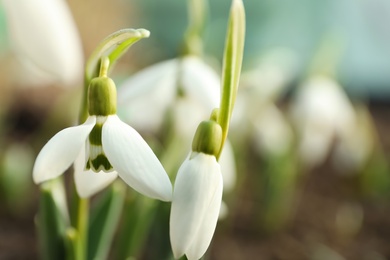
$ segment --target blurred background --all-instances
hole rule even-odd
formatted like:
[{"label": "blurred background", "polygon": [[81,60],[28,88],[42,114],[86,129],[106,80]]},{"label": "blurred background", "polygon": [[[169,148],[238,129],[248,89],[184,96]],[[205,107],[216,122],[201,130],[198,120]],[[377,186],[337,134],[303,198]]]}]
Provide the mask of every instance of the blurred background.
[{"label": "blurred background", "polygon": [[[335,260],[350,259],[377,260],[390,259],[390,170],[389,165],[390,139],[390,108],[390,2],[385,0],[337,0],[321,1],[299,0],[244,0],[247,26],[243,67],[237,101],[229,136],[234,151],[237,176],[234,187],[224,197],[227,207],[227,214],[219,223],[206,259],[292,259]],[[23,15],[11,14],[5,0],[0,7],[0,144],[0,259],[39,259],[39,253],[34,222],[38,206],[38,187],[32,182],[31,171],[37,154],[48,139],[60,130],[77,122],[83,83],[83,70],[73,73],[71,69],[76,62],[83,65],[98,43],[108,35],[122,28],[144,28],[151,31],[151,36],[137,44],[120,60],[112,73],[112,77],[119,83],[141,69],[160,61],[174,58],[181,54],[184,33],[188,23],[187,1],[115,0],[68,0],[67,4],[77,30],[82,53],[61,71],[69,71],[69,77],[50,77],[32,68],[31,58],[20,45],[15,43],[13,20]],[[230,1],[209,1],[203,36],[203,58],[220,75]],[[139,259],[152,259],[148,251],[153,250],[146,246]],[[40,30],[33,30],[26,43],[40,37]],[[48,50],[51,43],[42,38],[41,47]]]}]

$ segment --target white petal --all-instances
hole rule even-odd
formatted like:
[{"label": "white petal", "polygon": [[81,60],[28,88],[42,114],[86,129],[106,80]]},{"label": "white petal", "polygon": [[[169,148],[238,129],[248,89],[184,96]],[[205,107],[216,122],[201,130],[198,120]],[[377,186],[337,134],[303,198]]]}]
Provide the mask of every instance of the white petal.
[{"label": "white petal", "polygon": [[110,184],[116,179],[118,175],[116,171],[109,172],[105,172],[101,171],[97,173],[91,170],[85,170],[86,161],[85,158],[85,147],[83,147],[80,152],[75,162],[74,172],[75,184],[77,192],[81,198],[86,198],[92,196],[98,192],[102,190]]},{"label": "white petal", "polygon": [[171,243],[174,255],[177,259],[185,253],[191,259],[198,259],[205,253],[214,233],[220,209],[222,194],[222,178],[219,165],[214,156],[199,153],[184,162],[179,170],[175,183],[170,219],[170,235]]},{"label": "white petal", "polygon": [[162,62],[142,70],[124,82],[118,90],[118,107],[125,121],[141,131],[146,131],[157,132],[162,124],[166,110],[172,103],[176,93],[177,74],[178,66],[178,62],[176,59]]},{"label": "white petal", "polygon": [[192,137],[193,137],[200,122],[210,116],[211,110],[204,108],[201,103],[193,98],[187,97],[182,97],[178,98],[173,106],[172,110],[175,133],[181,135],[184,139],[188,140],[189,148],[191,147]]},{"label": "white petal", "polygon": [[210,111],[215,108],[219,107],[220,97],[220,81],[219,77],[215,71],[203,61],[197,57],[193,56],[188,56],[183,58],[182,69],[182,75],[181,75],[183,87],[187,95],[203,103],[201,104]]},{"label": "white petal", "polygon": [[291,147],[293,139],[293,131],[284,116],[281,112],[274,104],[271,104],[265,107],[264,107],[262,112],[258,113],[256,117],[252,120],[254,128],[254,136],[256,143],[256,148],[262,153],[269,155],[280,155],[286,153],[289,148]]},{"label": "white petal", "polygon": [[33,170],[33,178],[35,183],[39,183],[59,176],[74,162],[85,142],[89,134],[94,126],[96,121],[96,117],[89,117],[85,123],[81,125],[67,128],[56,134],[42,149],[38,155]]},{"label": "white petal", "polygon": [[35,1],[23,0],[16,1],[10,0],[4,0],[3,2],[6,13],[8,25],[13,47],[18,54],[23,58],[27,58],[38,68],[47,73],[55,80],[65,83],[72,83],[76,80],[81,80],[82,74],[83,60],[82,45],[76,27],[69,9],[65,1],[61,0],[39,0]]},{"label": "white petal", "polygon": [[300,87],[292,105],[292,115],[296,124],[300,129],[306,124],[314,122],[323,128],[328,128],[335,129],[338,131],[350,126],[355,121],[355,114],[351,103],[340,85],[331,79],[325,77],[317,76],[311,78]]},{"label": "white petal", "polygon": [[197,260],[201,258],[205,253],[209,246],[213,236],[220,214],[221,204],[222,200],[223,186],[222,176],[219,172],[220,179],[217,184],[214,188],[215,192],[208,207],[205,215],[203,218],[202,224],[199,229],[195,238],[189,249],[188,249],[186,253],[188,260]]},{"label": "white petal", "polygon": [[168,176],[160,162],[151,149],[138,132],[128,125],[123,122],[116,116],[109,116],[103,126],[102,135],[102,139],[103,149],[106,154],[108,159],[121,178],[130,186],[139,192],[147,196],[165,201],[170,201],[172,197],[172,186]]},{"label": "white petal", "polygon": [[236,183],[236,167],[234,154],[233,149],[228,139],[227,141],[226,139],[223,150],[219,159],[219,162],[221,169],[223,180],[223,184],[224,192],[227,192],[232,191]]}]

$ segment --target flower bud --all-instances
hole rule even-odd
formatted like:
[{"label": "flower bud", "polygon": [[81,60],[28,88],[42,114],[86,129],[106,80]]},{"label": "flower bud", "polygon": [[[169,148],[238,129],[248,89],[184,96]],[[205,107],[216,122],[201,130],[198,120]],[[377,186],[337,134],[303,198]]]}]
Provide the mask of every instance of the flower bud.
[{"label": "flower bud", "polygon": [[220,125],[216,122],[211,120],[207,120],[200,123],[196,131],[193,141],[192,145],[192,149],[194,152],[198,152],[211,155],[217,156],[221,147],[222,139],[222,129]]},{"label": "flower bud", "polygon": [[112,79],[104,76],[102,77],[97,77],[91,80],[89,87],[88,94],[88,110],[90,115],[106,116],[116,114],[116,110],[117,98],[116,88],[115,84]]}]

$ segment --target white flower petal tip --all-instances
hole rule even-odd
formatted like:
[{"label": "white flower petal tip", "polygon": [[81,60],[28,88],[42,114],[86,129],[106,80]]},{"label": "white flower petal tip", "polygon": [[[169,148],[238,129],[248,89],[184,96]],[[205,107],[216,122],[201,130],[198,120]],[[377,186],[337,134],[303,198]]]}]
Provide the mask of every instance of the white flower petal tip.
[{"label": "white flower petal tip", "polygon": [[101,171],[96,173],[91,170],[87,171],[75,172],[75,176],[76,188],[77,192],[81,198],[88,198],[94,195],[105,188],[109,185],[116,179],[118,175],[116,171],[110,172],[105,172]]},{"label": "white flower petal tip", "polygon": [[70,167],[80,153],[80,151],[85,144],[86,139],[94,126],[96,121],[96,117],[89,117],[87,121],[82,125],[66,128],[55,135],[42,149],[38,155],[33,168],[33,180],[37,184],[57,177]]},{"label": "white flower petal tip", "polygon": [[136,31],[140,38],[148,38],[150,35],[150,31],[142,28],[138,29]]},{"label": "white flower petal tip", "polygon": [[85,149],[81,149],[80,153],[75,162],[74,174],[76,190],[78,194],[81,198],[86,198],[90,197],[94,195],[105,188],[109,185],[116,179],[118,175],[116,171],[109,172],[105,172],[101,171],[97,173],[90,170],[85,171]]},{"label": "white flower petal tip", "polygon": [[179,169],[174,188],[170,219],[170,236],[172,249],[176,259],[185,254],[189,260],[196,260],[201,258],[208,248],[215,230],[219,215],[221,206],[223,187],[223,182],[220,167],[214,156],[199,153],[186,160]]},{"label": "white flower petal tip", "polygon": [[172,185],[167,174],[158,159],[145,141],[136,130],[123,122],[116,116],[109,116],[103,126],[102,135],[102,143],[108,159],[121,178],[130,186],[137,191],[147,196],[164,201],[171,201],[172,197]]}]

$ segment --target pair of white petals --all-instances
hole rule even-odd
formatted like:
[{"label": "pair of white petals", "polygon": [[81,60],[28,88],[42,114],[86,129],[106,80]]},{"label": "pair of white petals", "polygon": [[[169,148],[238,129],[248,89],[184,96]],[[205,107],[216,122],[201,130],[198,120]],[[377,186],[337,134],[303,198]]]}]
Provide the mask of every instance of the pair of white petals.
[{"label": "pair of white petals", "polygon": [[170,222],[170,234],[171,244],[175,258],[179,258],[185,254],[189,260],[196,260],[201,258],[208,248],[213,236],[217,223],[221,207],[223,188],[223,183],[220,165],[216,160],[215,156],[201,153],[193,153],[190,157],[185,160],[178,172],[175,182],[171,209]]},{"label": "pair of white petals", "polygon": [[137,191],[147,196],[165,201],[170,201],[172,197],[172,186],[168,176],[160,162],[146,142],[143,139],[133,128],[123,122],[115,115],[108,116],[102,128],[102,145],[104,152],[114,169],[114,172],[102,172],[95,173],[90,170],[85,171],[85,147],[88,137],[96,123],[96,116],[90,116],[84,124],[78,126],[66,128],[58,133],[43,147],[36,160],[33,171],[33,178],[36,183],[40,183],[57,177],[70,167],[72,163],[76,161],[75,172],[75,179],[77,191],[81,197],[88,197],[99,191],[108,185],[119,175],[126,183]]},{"label": "pair of white petals", "polygon": [[83,56],[82,45],[77,28],[69,8],[64,0],[37,0],[33,1],[27,0],[3,0],[2,3],[5,11],[11,47],[21,60],[24,67],[23,76],[28,84],[58,83],[68,85],[82,80],[83,64],[84,59]]}]

